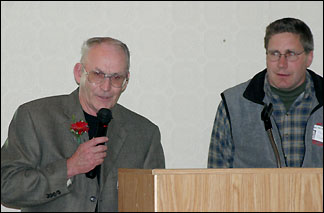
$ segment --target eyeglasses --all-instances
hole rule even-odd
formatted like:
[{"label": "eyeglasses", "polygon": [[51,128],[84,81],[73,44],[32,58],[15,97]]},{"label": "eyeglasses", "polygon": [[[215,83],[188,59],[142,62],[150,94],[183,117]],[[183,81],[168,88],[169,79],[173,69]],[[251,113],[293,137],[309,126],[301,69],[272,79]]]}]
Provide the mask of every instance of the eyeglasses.
[{"label": "eyeglasses", "polygon": [[82,66],[86,72],[87,76],[88,76],[88,80],[90,83],[99,84],[103,83],[105,79],[105,78],[109,78],[110,82],[113,87],[119,88],[123,87],[128,80],[128,78],[124,75],[116,74],[118,73],[110,74],[110,75],[100,71],[95,70],[89,71],[86,70],[84,65],[82,63]]},{"label": "eyeglasses", "polygon": [[281,56],[285,56],[285,57],[288,61],[293,62],[298,60],[298,56],[305,52],[306,51],[303,51],[299,53],[297,53],[293,51],[288,50],[286,53],[282,54],[278,51],[277,50],[275,51],[267,51],[266,53],[268,57],[269,60],[273,62],[279,61],[281,57]]}]

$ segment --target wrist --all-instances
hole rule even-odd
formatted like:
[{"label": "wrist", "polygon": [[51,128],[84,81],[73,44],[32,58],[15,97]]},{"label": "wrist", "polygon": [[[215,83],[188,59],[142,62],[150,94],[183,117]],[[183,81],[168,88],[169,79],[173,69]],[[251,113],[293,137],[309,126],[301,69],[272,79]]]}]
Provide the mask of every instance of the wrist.
[{"label": "wrist", "polygon": [[73,163],[71,158],[67,159],[67,179],[69,179],[77,174],[74,168]]}]

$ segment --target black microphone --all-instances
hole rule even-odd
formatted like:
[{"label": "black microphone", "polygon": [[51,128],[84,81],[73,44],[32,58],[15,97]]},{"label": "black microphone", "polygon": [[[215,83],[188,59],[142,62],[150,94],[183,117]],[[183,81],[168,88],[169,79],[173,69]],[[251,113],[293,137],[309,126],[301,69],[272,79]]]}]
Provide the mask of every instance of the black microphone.
[{"label": "black microphone", "polygon": [[273,103],[268,104],[270,105],[264,104],[264,107],[261,113],[261,118],[264,122],[265,130],[267,131],[269,139],[270,139],[271,145],[273,149],[276,159],[278,169],[279,168],[281,168],[281,165],[279,153],[275,142],[273,137],[272,130],[272,126],[271,122],[270,117],[273,111],[272,104]]},{"label": "black microphone", "polygon": [[[98,120],[99,120],[96,133],[94,137],[101,137],[106,136],[107,132],[108,124],[111,120],[112,118],[112,114],[110,109],[104,108],[102,108],[98,111],[97,116]],[[86,177],[91,178],[91,179],[95,178],[100,171],[100,165],[97,165],[95,168],[90,171],[86,173]],[[101,143],[97,145],[102,145],[105,143]]]}]

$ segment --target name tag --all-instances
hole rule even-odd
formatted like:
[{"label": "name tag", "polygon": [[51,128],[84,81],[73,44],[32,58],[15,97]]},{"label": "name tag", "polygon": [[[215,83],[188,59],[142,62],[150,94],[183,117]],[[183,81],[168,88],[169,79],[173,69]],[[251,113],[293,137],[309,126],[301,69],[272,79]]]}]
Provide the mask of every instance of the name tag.
[{"label": "name tag", "polygon": [[319,144],[319,142],[322,146],[323,142],[323,127],[321,123],[316,123],[318,124],[314,125],[312,137],[313,143]]}]

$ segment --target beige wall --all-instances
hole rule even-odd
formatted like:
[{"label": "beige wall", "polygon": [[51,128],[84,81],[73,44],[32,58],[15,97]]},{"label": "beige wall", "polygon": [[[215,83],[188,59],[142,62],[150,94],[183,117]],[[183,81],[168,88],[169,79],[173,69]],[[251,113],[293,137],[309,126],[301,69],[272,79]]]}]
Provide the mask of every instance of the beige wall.
[{"label": "beige wall", "polygon": [[[264,30],[269,23],[277,19],[290,16],[304,20],[311,27],[315,41],[315,56],[311,69],[323,76],[323,2],[292,2],[233,2],[228,2],[1,2],[1,146],[5,142],[9,124],[16,109],[22,103],[42,97],[69,93],[76,88],[72,73],[74,64],[80,59],[80,48],[83,41],[92,36],[111,36],[122,40],[129,46],[131,53],[131,79],[127,89],[120,99],[121,104],[145,116],[158,125],[162,135],[162,142],[165,152],[167,168],[206,168],[210,136],[216,110],[220,100],[220,93],[225,89],[247,80],[265,67],[265,51],[263,47]],[[1,211],[18,211],[1,206]]]}]

